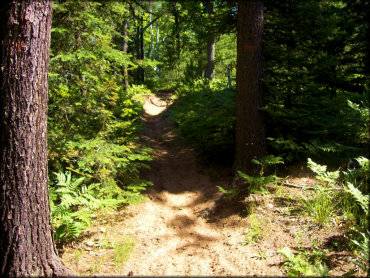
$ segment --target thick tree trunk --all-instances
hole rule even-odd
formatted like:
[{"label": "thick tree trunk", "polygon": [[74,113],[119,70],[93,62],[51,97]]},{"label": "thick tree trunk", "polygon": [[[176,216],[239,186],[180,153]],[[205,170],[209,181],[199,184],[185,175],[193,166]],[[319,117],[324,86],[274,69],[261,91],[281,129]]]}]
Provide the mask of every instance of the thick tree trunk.
[{"label": "thick tree trunk", "polygon": [[[123,23],[123,51],[124,55],[127,55],[128,45],[128,38],[127,29],[128,25],[126,20],[124,20]],[[123,66],[123,76],[124,90],[127,91],[128,89],[128,76],[127,65]]]},{"label": "thick tree trunk", "polygon": [[263,116],[260,109],[263,105],[263,89],[261,80],[263,73],[262,38],[264,22],[263,4],[263,0],[256,0],[252,1],[240,1],[238,11],[237,50],[237,84],[236,89],[237,93],[236,98],[237,113],[236,134],[236,155],[233,169],[242,171],[249,174],[255,174],[258,170],[255,164],[250,161],[254,158],[260,158],[265,155],[266,151],[265,133]]},{"label": "thick tree trunk", "polygon": [[48,194],[47,149],[47,109],[48,71],[51,19],[52,8],[51,1],[44,0],[32,1],[14,1],[2,1],[0,8],[1,35],[0,33],[1,65],[0,84],[1,88],[0,103],[0,218],[0,276],[63,276],[71,274],[58,258],[53,239]]},{"label": "thick tree trunk", "polygon": [[[215,36],[214,31],[210,30],[208,35],[207,46],[207,63],[205,71],[205,78],[212,79],[214,78],[215,72]],[[206,4],[207,11],[208,15],[212,15],[213,13],[213,1],[207,1]]]}]

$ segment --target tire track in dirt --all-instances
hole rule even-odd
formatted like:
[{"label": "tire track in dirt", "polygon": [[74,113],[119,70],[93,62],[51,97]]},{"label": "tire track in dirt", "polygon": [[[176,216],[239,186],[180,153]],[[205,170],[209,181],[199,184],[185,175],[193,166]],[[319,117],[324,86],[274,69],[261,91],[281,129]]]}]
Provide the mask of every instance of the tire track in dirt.
[{"label": "tire track in dirt", "polygon": [[[217,192],[216,185],[226,186],[231,180],[228,169],[214,168],[197,165],[192,149],[184,146],[179,137],[174,135],[169,120],[161,115],[168,107],[168,103],[159,97],[149,96],[144,106],[145,112],[144,118],[145,128],[143,134],[143,142],[148,146],[156,150],[154,154],[154,159],[151,163],[151,169],[144,171],[144,177],[155,184],[147,190],[146,195],[149,200],[136,205],[132,205],[128,209],[133,216],[125,221],[127,229],[136,239],[137,243],[131,256],[119,272],[125,274],[132,271],[134,275],[190,275],[282,275],[281,271],[277,265],[268,266],[268,260],[260,260],[256,248],[249,246],[242,246],[243,232],[246,226],[245,220],[239,216],[217,219],[212,221],[198,217],[198,213],[207,207],[213,199]],[[276,255],[271,253],[270,257]]]}]

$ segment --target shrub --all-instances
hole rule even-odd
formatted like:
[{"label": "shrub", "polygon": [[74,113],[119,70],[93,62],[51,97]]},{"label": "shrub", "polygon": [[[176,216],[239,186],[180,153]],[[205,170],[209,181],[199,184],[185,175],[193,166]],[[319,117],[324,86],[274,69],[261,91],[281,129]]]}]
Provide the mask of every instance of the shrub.
[{"label": "shrub", "polygon": [[185,143],[193,146],[198,154],[207,159],[212,160],[225,161],[230,164],[233,158],[235,141],[235,91],[225,90],[216,90],[212,89],[211,83],[207,84],[203,81],[199,81],[199,84],[195,82],[194,86],[203,90],[199,91],[192,91],[185,94],[181,94],[176,102],[172,107],[170,113],[172,120],[178,125],[180,133],[184,139]]}]

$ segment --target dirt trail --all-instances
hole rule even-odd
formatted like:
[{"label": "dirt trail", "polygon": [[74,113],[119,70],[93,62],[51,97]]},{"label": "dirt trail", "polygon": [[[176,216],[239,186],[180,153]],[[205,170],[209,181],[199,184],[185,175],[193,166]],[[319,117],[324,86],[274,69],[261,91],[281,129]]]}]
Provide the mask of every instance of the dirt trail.
[{"label": "dirt trail", "polygon": [[[151,164],[151,169],[144,173],[146,179],[153,181],[154,185],[148,189],[146,195],[150,200],[129,207],[129,211],[134,216],[126,221],[126,228],[136,239],[137,243],[129,259],[119,272],[127,275],[130,271],[135,275],[270,275],[283,275],[276,262],[276,252],[271,250],[265,250],[267,259],[261,260],[260,254],[255,247],[241,245],[243,238],[242,234],[247,224],[245,218],[236,215],[222,218],[206,219],[198,217],[199,212],[208,206],[217,193],[216,185],[224,186],[232,180],[227,169],[216,169],[197,165],[192,149],[184,146],[179,137],[174,135],[168,119],[160,115],[168,107],[165,101],[155,96],[149,96],[144,107],[145,111],[144,119],[145,127],[143,139],[147,141],[146,145],[155,149],[154,159]],[[264,250],[262,246],[257,249]]]},{"label": "dirt trail", "polygon": [[[168,107],[166,95],[148,97],[144,107],[146,112],[143,119],[145,125],[141,143],[154,149],[154,158],[150,166],[143,174],[146,179],[155,183],[144,193],[148,200],[109,214],[102,212],[95,216],[94,225],[87,230],[79,240],[59,251],[64,264],[80,275],[159,276],[169,275],[194,276],[232,275],[237,276],[284,276],[283,256],[277,253],[284,246],[297,250],[301,248],[312,248],[314,240],[320,242],[320,248],[330,248],[327,264],[331,270],[328,275],[341,276],[354,267],[351,261],[352,254],[344,249],[337,249],[345,240],[345,236],[336,222],[326,229],[321,229],[307,218],[292,212],[303,192],[296,188],[270,188],[271,194],[254,193],[229,202],[225,201],[218,203],[215,213],[206,218],[200,218],[198,214],[211,204],[218,193],[217,184],[224,187],[231,182],[230,169],[224,169],[216,165],[197,165],[193,150],[183,144],[180,137],[175,135],[168,118],[163,113]],[[284,176],[289,175],[289,182],[311,186],[318,181],[301,166],[297,165],[286,172]],[[136,243],[127,261],[125,255],[119,254],[117,247],[131,241]]]}]

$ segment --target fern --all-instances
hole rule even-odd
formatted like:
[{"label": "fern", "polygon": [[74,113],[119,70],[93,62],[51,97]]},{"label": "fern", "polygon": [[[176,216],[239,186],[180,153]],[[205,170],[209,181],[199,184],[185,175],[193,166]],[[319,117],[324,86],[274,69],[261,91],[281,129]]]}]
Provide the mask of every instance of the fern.
[{"label": "fern", "polygon": [[346,192],[350,193],[355,199],[356,201],[364,211],[366,217],[368,216],[369,206],[369,195],[364,195],[361,191],[356,188],[355,188],[353,184],[349,182],[346,183],[347,187]]},{"label": "fern", "polygon": [[238,171],[239,176],[243,179],[249,184],[249,188],[250,192],[257,193],[257,192],[264,193],[269,193],[266,186],[272,183],[276,183],[279,179],[276,175],[270,175],[264,176],[264,171],[265,167],[270,167],[268,166],[279,164],[283,164],[284,162],[282,158],[271,155],[267,155],[259,160],[253,159],[252,160],[253,163],[261,166],[260,175],[258,176],[251,176],[244,173],[240,171]]},{"label": "fern", "polygon": [[368,229],[365,233],[360,233],[361,237],[361,239],[357,240],[351,240],[351,241],[357,248],[357,259],[352,261],[357,265],[365,272],[368,272],[369,268],[369,262],[368,264],[369,256],[369,239],[370,233]]},{"label": "fern", "polygon": [[104,186],[100,183],[92,183],[88,186],[84,177],[73,179],[70,171],[55,173],[56,178],[54,185],[50,188],[49,193],[52,220],[54,229],[54,238],[59,245],[65,241],[72,240],[79,236],[83,231],[91,225],[92,221],[92,215],[94,211],[106,209],[115,209],[125,204],[141,201],[143,198],[139,191],[145,189],[145,184],[134,186],[132,192],[122,190],[113,182],[108,183],[108,186]]},{"label": "fern", "polygon": [[306,276],[314,276],[327,277],[328,275],[329,269],[326,264],[321,262],[315,258],[311,259],[312,263],[308,258],[309,256],[308,252],[302,253],[295,255],[292,250],[288,247],[283,247],[278,253],[284,256],[285,260],[283,266],[287,271],[286,275],[289,277],[293,277],[302,276],[302,274]]},{"label": "fern", "polygon": [[327,166],[325,165],[321,165],[316,163],[309,158],[307,160],[308,167],[316,174],[316,178],[323,182],[324,184],[328,185],[332,185],[336,183],[339,177],[340,172],[339,171],[335,171],[331,172],[327,171]]},{"label": "fern", "polygon": [[239,192],[237,188],[234,188],[227,190],[220,186],[216,186],[219,190],[221,192],[225,194],[226,195],[226,199],[229,199],[230,200],[236,197],[238,193]]}]

